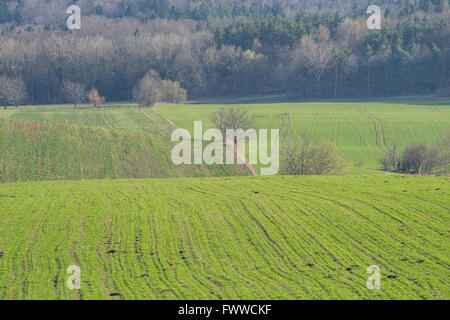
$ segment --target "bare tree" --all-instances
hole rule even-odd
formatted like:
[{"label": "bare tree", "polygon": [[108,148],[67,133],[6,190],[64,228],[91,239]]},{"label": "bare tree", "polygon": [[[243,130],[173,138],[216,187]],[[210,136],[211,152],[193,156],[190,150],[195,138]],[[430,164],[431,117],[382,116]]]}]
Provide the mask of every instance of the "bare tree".
[{"label": "bare tree", "polygon": [[320,143],[318,144],[312,143],[310,139],[305,134],[301,134],[298,138],[288,138],[284,141],[282,150],[283,162],[283,173],[290,175],[320,175],[341,173],[345,166],[344,161],[339,157],[335,145],[328,143]]},{"label": "bare tree", "polygon": [[77,104],[79,104],[85,100],[86,96],[86,91],[84,86],[78,83],[71,82],[66,80],[63,84],[63,90],[66,97],[66,98],[74,104],[75,109],[77,108]]},{"label": "bare tree", "polygon": [[333,46],[330,42],[330,38],[329,33],[326,27],[320,25],[319,32],[318,40],[317,42],[308,36],[305,36],[301,39],[300,44],[299,53],[305,65],[312,70],[317,84],[319,97],[321,93],[321,79],[324,72],[329,65],[333,57]]},{"label": "bare tree", "polygon": [[153,106],[155,103],[160,101],[163,96],[164,89],[162,85],[161,79],[158,73],[154,70],[150,70],[140,81],[134,90],[133,95],[135,99],[141,107],[146,107]]},{"label": "bare tree", "polygon": [[0,79],[0,99],[4,104],[6,110],[7,104],[13,105],[17,108],[19,104],[24,103],[27,99],[27,92],[24,81],[20,78],[9,78],[3,75]]},{"label": "bare tree", "polygon": [[251,127],[253,121],[253,117],[248,114],[246,109],[241,108],[237,107],[229,107],[231,108],[220,107],[216,112],[212,113],[210,117],[211,121],[215,124],[216,128],[220,130],[225,140],[227,129],[238,130],[238,129],[247,130]]},{"label": "bare tree", "polygon": [[340,23],[337,29],[337,34],[336,38],[338,43],[338,46],[342,49],[346,48],[352,50],[350,51],[355,51],[360,43],[369,35],[369,31],[366,25],[366,22],[364,18],[353,20],[347,16],[342,23]]},{"label": "bare tree", "polygon": [[4,109],[7,109],[8,101],[7,97],[8,93],[8,78],[4,76],[1,76],[0,79],[0,102],[4,105]]},{"label": "bare tree", "polygon": [[309,164],[311,160],[312,150],[309,139],[305,134],[301,134],[298,138],[287,138],[283,143],[282,151],[284,168],[283,170],[285,174],[292,175],[306,175],[308,171]]},{"label": "bare tree", "polygon": [[399,151],[399,149],[395,143],[392,147],[387,147],[384,151],[383,156],[379,159],[379,163],[383,166],[383,170],[388,171],[400,171],[401,167],[401,155]]}]

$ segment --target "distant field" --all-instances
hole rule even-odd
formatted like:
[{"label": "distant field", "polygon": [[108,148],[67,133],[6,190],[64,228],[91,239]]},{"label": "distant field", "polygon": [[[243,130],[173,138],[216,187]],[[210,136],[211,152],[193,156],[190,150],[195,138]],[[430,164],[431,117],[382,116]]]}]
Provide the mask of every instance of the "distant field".
[{"label": "distant field", "polygon": [[[342,102],[279,102],[255,103],[251,98],[226,101],[217,101],[213,104],[201,103],[182,105],[163,105],[153,109],[130,108],[118,109],[89,109],[75,110],[70,106],[49,106],[25,107],[21,109],[0,110],[0,118],[16,119],[112,128],[132,132],[157,134],[169,137],[174,128],[167,120],[168,119],[180,127],[192,130],[194,121],[203,120],[205,129],[213,126],[208,117],[214,110],[222,106],[239,106],[247,108],[250,114],[255,115],[255,128],[282,129],[282,134],[295,135],[307,133],[316,140],[335,143],[341,156],[349,162],[349,174],[378,174],[373,169],[379,168],[378,160],[384,147],[395,143],[402,148],[413,143],[432,144],[446,130],[450,130],[450,100],[442,99],[392,100],[385,99],[374,102],[362,101]],[[134,107],[131,103],[126,107]]]},{"label": "distant field", "polygon": [[[39,182],[0,185],[0,299],[298,299],[449,299],[450,261],[448,243],[450,199],[449,177],[278,177],[233,178],[79,181]],[[373,291],[366,288],[366,267],[377,264],[381,269],[381,290]],[[70,291],[65,287],[68,276],[66,270],[69,265],[79,265],[81,269],[81,290]]]},{"label": "distant field", "polygon": [[[226,104],[226,106],[239,106],[247,108],[249,112],[256,117],[256,128],[262,128],[275,129],[279,128],[294,136],[304,132],[317,140],[335,143],[339,152],[350,164],[350,172],[368,174],[369,170],[362,170],[352,167],[359,162],[363,168],[370,169],[379,168],[378,160],[385,145],[391,146],[395,143],[402,148],[413,143],[421,143],[432,144],[446,130],[450,130],[450,100],[433,100],[408,100],[369,102],[306,102],[298,103]],[[196,105],[169,105],[160,107],[158,111],[181,127],[192,129],[194,120],[204,120],[204,127],[210,127],[209,114],[215,109],[225,104],[198,104]]]}]

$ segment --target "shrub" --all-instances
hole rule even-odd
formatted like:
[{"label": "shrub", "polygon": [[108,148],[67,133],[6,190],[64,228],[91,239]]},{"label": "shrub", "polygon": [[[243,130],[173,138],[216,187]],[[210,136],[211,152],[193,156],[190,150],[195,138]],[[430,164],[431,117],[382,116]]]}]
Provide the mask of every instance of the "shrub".
[{"label": "shrub", "polygon": [[420,174],[425,173],[431,173],[435,167],[439,165],[439,151],[434,148],[429,148],[422,144],[418,144],[407,147],[404,152],[401,162],[401,167],[403,172]]},{"label": "shrub", "polygon": [[339,156],[335,145],[330,143],[313,144],[306,135],[302,135],[295,139],[289,138],[283,143],[282,153],[283,159],[283,166],[282,173],[289,175],[316,175],[337,174],[342,172],[345,167],[345,161]]}]

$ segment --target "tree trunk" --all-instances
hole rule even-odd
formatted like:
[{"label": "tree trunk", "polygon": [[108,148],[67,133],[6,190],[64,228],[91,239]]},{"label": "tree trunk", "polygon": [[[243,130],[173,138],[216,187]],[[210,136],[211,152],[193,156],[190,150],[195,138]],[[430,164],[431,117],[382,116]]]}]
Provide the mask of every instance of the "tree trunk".
[{"label": "tree trunk", "polygon": [[444,60],[441,56],[441,66],[442,74],[440,84],[441,88],[440,90],[441,94],[444,93],[445,88],[446,84],[445,83],[446,76],[445,69]]},{"label": "tree trunk", "polygon": [[320,77],[316,77],[318,90],[318,97],[321,98],[321,84]]},{"label": "tree trunk", "polygon": [[335,99],[337,94],[338,82],[338,67],[336,64],[335,71],[335,80],[334,93],[333,98]]}]

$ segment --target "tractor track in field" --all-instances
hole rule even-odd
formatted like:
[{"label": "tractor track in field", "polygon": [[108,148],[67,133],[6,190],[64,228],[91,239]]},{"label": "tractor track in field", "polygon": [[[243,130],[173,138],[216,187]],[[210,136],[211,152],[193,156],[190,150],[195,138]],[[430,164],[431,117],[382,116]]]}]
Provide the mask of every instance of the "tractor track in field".
[{"label": "tractor track in field", "polygon": [[291,128],[292,123],[291,121],[291,117],[292,109],[296,109],[295,108],[295,105],[290,105],[290,109],[291,109],[288,113],[281,114],[280,117],[281,123],[281,127],[280,132],[284,132],[282,138],[282,143],[283,145],[285,141]]},{"label": "tractor track in field", "polygon": [[[179,253],[186,267],[190,269],[192,277],[198,284],[206,289],[210,289],[211,288],[202,281],[202,276],[217,289],[217,283],[205,276],[203,276],[207,274],[207,270],[202,266],[195,252],[195,250],[190,237],[189,228],[180,211],[177,217],[179,217],[180,227],[182,232],[185,236],[184,241],[185,239],[186,246],[189,253],[188,258],[183,251],[183,249],[180,249]],[[188,260],[192,260],[195,266],[203,271],[202,275],[197,275],[194,269],[190,267]],[[223,299],[218,292],[214,292],[215,297],[219,299]],[[174,269],[176,273],[176,268],[174,268]],[[177,278],[177,275],[174,276]]]},{"label": "tractor track in field", "polygon": [[387,147],[385,133],[384,123],[383,121],[372,114],[368,113],[372,118],[379,122],[381,129],[381,135],[382,141],[384,146]]},{"label": "tractor track in field", "polygon": [[[366,106],[364,105],[358,105],[358,111],[371,121],[373,123],[375,136],[375,142],[377,147],[383,147],[381,146],[387,147],[385,133],[384,123],[383,121],[372,114],[366,111]],[[382,132],[379,132],[378,127],[379,124]]]},{"label": "tractor track in field", "polygon": [[[123,300],[123,296],[117,289],[114,285],[110,286],[108,282],[108,278],[107,276],[113,262],[111,256],[117,252],[114,248],[113,241],[113,232],[114,218],[113,214],[109,214],[109,215],[105,217],[104,226],[105,227],[103,237],[103,241],[107,240],[101,244],[97,247],[97,254],[104,257],[107,264],[103,264],[104,271],[105,277],[103,278],[103,282],[110,298],[117,297],[121,300]],[[103,244],[105,247],[105,251],[102,250]],[[109,227],[109,232],[107,231]],[[109,270],[108,267],[108,263],[109,265]]]}]

